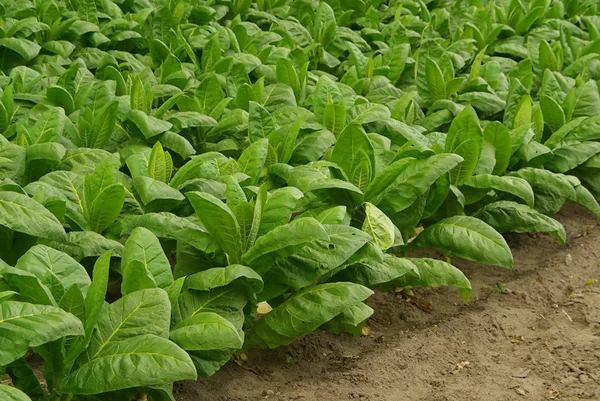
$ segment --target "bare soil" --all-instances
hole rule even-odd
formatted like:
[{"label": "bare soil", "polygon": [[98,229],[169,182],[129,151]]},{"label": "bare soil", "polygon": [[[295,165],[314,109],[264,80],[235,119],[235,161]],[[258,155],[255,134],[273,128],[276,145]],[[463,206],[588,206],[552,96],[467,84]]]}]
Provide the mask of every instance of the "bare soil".
[{"label": "bare soil", "polygon": [[414,300],[398,299],[394,293],[378,293],[368,302],[376,311],[369,323],[370,334],[359,339],[346,335],[338,336],[325,332],[314,333],[289,346],[274,350],[252,350],[242,367],[232,361],[211,378],[177,385],[177,396],[179,401],[246,401],[253,400],[292,401],[337,401],[341,400],[392,401],[400,400],[425,401],[600,400],[600,283],[594,283],[594,279],[600,279],[600,225],[593,215],[581,207],[569,205],[556,217],[564,224],[568,234],[567,245],[563,246],[547,235],[510,235],[506,237],[515,257],[514,271],[462,261],[455,261],[471,280],[473,291],[470,303],[462,303],[453,288],[419,289]]}]

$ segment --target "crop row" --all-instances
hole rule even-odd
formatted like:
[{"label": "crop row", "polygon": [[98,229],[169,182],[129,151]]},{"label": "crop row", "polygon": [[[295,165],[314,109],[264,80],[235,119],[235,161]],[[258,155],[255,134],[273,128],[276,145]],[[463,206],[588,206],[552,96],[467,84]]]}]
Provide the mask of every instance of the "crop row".
[{"label": "crop row", "polygon": [[[0,385],[0,399],[14,401],[173,400],[172,382],[209,376],[249,347],[279,348],[319,328],[358,336],[373,311],[365,302],[376,288],[383,291],[452,285],[466,302],[472,289],[467,277],[450,263],[454,257],[512,269],[514,260],[502,233],[545,232],[564,244],[565,228],[552,217],[568,202],[578,202],[600,217],[600,126],[600,22],[596,1],[564,0],[501,1],[351,0],[4,0],[0,2],[0,372],[12,385]],[[438,250],[444,258],[412,258],[418,248]],[[42,382],[30,365],[32,358],[44,361]]]}]

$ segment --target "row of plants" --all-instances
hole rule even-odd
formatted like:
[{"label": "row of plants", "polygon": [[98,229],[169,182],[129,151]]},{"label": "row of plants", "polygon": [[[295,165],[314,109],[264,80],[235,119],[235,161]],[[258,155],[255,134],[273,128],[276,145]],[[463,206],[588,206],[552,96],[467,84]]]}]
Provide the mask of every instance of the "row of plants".
[{"label": "row of plants", "polygon": [[[568,202],[578,202],[600,217],[600,93],[600,19],[595,1],[561,0],[504,1],[380,0],[209,0],[7,0],[0,3],[0,375],[9,375],[12,386],[0,384],[0,398],[11,400],[173,400],[172,382],[210,376],[228,361],[252,347],[276,348],[319,329],[359,336],[373,310],[365,303],[375,290],[452,285],[467,302],[472,291],[468,278],[450,262],[456,257],[512,269],[514,260],[502,233],[543,232],[565,243],[565,228],[552,217]],[[445,256],[440,259],[410,257],[418,249],[435,249]],[[30,363],[32,353],[43,359],[43,380],[39,380]]]}]

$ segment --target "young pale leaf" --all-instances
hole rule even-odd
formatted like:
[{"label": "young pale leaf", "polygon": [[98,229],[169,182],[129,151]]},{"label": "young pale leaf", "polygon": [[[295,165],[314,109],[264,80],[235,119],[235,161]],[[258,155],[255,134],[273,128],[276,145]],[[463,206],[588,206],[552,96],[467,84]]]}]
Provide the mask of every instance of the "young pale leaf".
[{"label": "young pale leaf", "polygon": [[391,220],[380,210],[374,205],[366,201],[365,206],[365,219],[362,226],[362,230],[371,236],[376,245],[384,251],[393,246],[394,244],[394,226]]},{"label": "young pale leaf", "polygon": [[468,216],[453,216],[445,219],[427,228],[419,234],[412,244],[421,248],[429,247],[456,256],[486,264],[495,265],[503,267],[512,268],[513,264],[513,258],[510,250],[503,237],[493,228],[479,219]]}]

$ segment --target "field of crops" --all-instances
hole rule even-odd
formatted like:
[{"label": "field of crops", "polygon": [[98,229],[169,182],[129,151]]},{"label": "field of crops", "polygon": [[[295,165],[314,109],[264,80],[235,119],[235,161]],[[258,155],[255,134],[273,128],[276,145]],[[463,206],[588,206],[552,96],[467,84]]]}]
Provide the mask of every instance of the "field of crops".
[{"label": "field of crops", "polygon": [[[567,202],[579,203],[600,217],[600,46],[600,19],[596,0],[449,1],[439,0],[1,0],[0,9],[0,376],[1,401],[172,400],[172,383],[212,375],[231,359],[241,360],[251,347],[277,348],[319,329],[359,336],[374,311],[365,302],[375,290],[400,292],[409,297],[417,287],[454,286],[464,302],[469,300],[472,285],[452,262],[455,257],[511,269],[514,259],[502,233],[546,233],[564,244],[565,228],[553,217]],[[438,251],[439,259],[413,257],[420,248]],[[31,360],[43,360],[43,377],[31,368]]]}]

